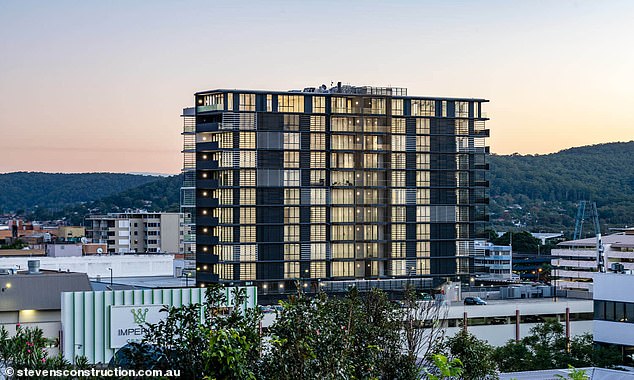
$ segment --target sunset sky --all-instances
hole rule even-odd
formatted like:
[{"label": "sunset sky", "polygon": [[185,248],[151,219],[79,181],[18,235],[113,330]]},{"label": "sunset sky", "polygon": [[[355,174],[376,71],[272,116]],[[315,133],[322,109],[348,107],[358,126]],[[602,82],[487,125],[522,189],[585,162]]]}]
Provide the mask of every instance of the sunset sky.
[{"label": "sunset sky", "polygon": [[18,1],[0,0],[0,172],[25,171],[68,172],[96,171],[178,173],[182,164],[181,109],[192,104],[194,91],[216,88],[295,89],[338,81],[360,85],[407,87],[409,95],[487,98],[492,153],[544,154],[575,146],[634,139],[634,1],[252,1]]}]

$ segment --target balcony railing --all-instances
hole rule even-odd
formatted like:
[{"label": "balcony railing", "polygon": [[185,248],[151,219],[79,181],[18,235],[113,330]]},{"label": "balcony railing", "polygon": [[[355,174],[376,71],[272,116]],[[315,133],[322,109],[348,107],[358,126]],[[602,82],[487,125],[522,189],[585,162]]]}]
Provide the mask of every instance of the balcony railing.
[{"label": "balcony railing", "polygon": [[213,105],[209,105],[197,106],[197,112],[199,113],[206,112],[219,111],[223,111],[224,109],[224,105],[222,104],[211,104]]}]

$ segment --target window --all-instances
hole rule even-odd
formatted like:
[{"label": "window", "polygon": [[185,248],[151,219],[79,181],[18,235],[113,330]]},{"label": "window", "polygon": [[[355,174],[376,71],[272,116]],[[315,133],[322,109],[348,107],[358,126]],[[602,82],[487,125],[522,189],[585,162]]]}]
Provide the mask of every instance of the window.
[{"label": "window", "polygon": [[313,96],[312,101],[313,113],[323,113],[327,112],[325,107],[326,103],[325,97],[321,96]]},{"label": "window", "polygon": [[255,94],[240,94],[239,97],[239,107],[240,111],[255,111]]},{"label": "window", "polygon": [[442,101],[441,106],[442,113],[442,117],[447,117],[447,101]]},{"label": "window", "polygon": [[392,115],[403,115],[403,99],[392,99]]},{"label": "window", "polygon": [[[233,209],[231,208],[226,208],[223,207],[219,208],[215,208],[213,211],[213,216],[219,219],[219,223],[222,224],[232,224],[233,222]],[[255,219],[253,219],[253,223],[255,223]]]},{"label": "window", "polygon": [[295,151],[295,152],[284,151],[284,167],[287,168],[299,168],[300,164],[299,159],[299,152]]},{"label": "window", "polygon": [[354,192],[351,188],[350,190],[344,189],[333,189],[332,192],[332,204],[353,204],[355,203],[354,198]]},{"label": "window", "polygon": [[416,221],[419,222],[429,222],[430,220],[430,206],[417,206],[416,211],[417,216]]},{"label": "window", "polygon": [[228,111],[232,111],[234,107],[232,106],[234,105],[233,98],[233,93],[227,93],[227,109]]},{"label": "window", "polygon": [[394,204],[405,204],[406,202],[406,189],[392,189],[391,192],[392,197],[391,199],[391,203]]},{"label": "window", "polygon": [[267,112],[271,112],[273,111],[272,102],[273,95],[271,94],[267,94],[266,97]]},{"label": "window", "polygon": [[253,224],[253,226],[241,226],[240,229],[240,242],[256,242],[256,228]]},{"label": "window", "polygon": [[310,189],[311,193],[311,201],[310,203],[314,205],[326,205],[327,203],[326,194],[326,189],[318,189],[312,188],[314,189]]},{"label": "window", "polygon": [[354,262],[351,261],[347,262],[331,262],[331,273],[332,277],[354,277]]},{"label": "window", "polygon": [[394,240],[405,240],[406,238],[406,225],[404,224],[392,224],[391,229],[391,239]]},{"label": "window", "polygon": [[[240,151],[242,152],[237,152],[240,156],[240,167],[247,168],[247,167],[251,168],[255,168],[257,165],[257,158],[256,151]],[[234,152],[230,152],[228,153],[232,153]]]},{"label": "window", "polygon": [[419,187],[429,187],[430,185],[430,172],[428,171],[417,171],[416,174],[416,186]]},{"label": "window", "polygon": [[300,245],[298,244],[284,244],[284,260],[286,261],[290,261],[299,260],[300,258]]},{"label": "window", "polygon": [[284,149],[289,150],[299,150],[300,148],[300,134],[298,133],[293,133],[285,132],[283,137],[284,139],[284,146],[283,144]]},{"label": "window", "polygon": [[[392,187],[405,187],[406,183],[406,172],[404,171],[397,170],[391,172],[392,179],[391,184]],[[403,168],[404,170],[404,166],[399,166],[399,168]],[[405,156],[404,158],[403,156],[403,162],[404,160]]]},{"label": "window", "polygon": [[420,205],[423,204],[429,204],[430,202],[430,195],[429,197],[430,192],[429,189],[424,188],[422,189],[417,189],[416,192],[416,203]]},{"label": "window", "polygon": [[418,152],[425,151],[429,151],[430,149],[430,136],[423,136],[419,135],[417,136],[416,137],[416,149]]},{"label": "window", "polygon": [[212,191],[212,193],[211,198],[218,199],[220,205],[233,205],[233,190],[231,189],[217,189]]},{"label": "window", "polygon": [[394,118],[392,119],[391,132],[393,134],[405,134],[406,130],[405,119],[401,118]]},{"label": "window", "polygon": [[[240,132],[239,135],[240,148],[243,149],[255,149],[256,147],[256,136],[255,132]],[[233,147],[232,141],[231,140],[231,146],[229,147]]]},{"label": "window", "polygon": [[336,223],[339,222],[354,222],[354,207],[331,207],[331,221]]},{"label": "window", "polygon": [[419,169],[429,169],[430,167],[430,163],[429,154],[424,154],[426,153],[420,154],[420,153],[416,155],[416,168]]},{"label": "window", "polygon": [[334,243],[331,245],[332,253],[332,257],[336,259],[354,258],[354,243]]},{"label": "window", "polygon": [[310,136],[310,149],[313,150],[324,150],[326,149],[325,144],[325,134],[321,133],[311,133]]},{"label": "window", "polygon": [[299,207],[284,207],[284,223],[287,224],[296,224],[300,222],[300,215]]},{"label": "window", "polygon": [[310,211],[311,217],[311,223],[326,223],[326,207],[311,207]]},{"label": "window", "polygon": [[201,97],[203,98],[199,98],[198,103],[199,106],[215,106],[212,108],[208,108],[211,110],[222,110],[223,108],[224,98],[224,94],[220,93],[222,94],[215,94],[205,95]]},{"label": "window", "polygon": [[354,240],[354,225],[331,225],[331,240]]},{"label": "window", "polygon": [[416,120],[416,134],[419,135],[426,135],[430,134],[430,119],[426,119],[418,118]]},{"label": "window", "polygon": [[240,185],[243,186],[256,186],[256,170],[240,170],[239,174],[240,176]]},{"label": "window", "polygon": [[293,204],[300,204],[300,193],[299,189],[284,189],[284,204],[286,205]]},{"label": "window", "polygon": [[406,208],[403,206],[394,206],[396,207],[392,207],[392,222],[406,222]]},{"label": "window", "polygon": [[[256,208],[254,207],[240,207],[240,224],[255,224],[256,222]],[[229,215],[233,215],[233,209],[231,208],[225,208]]]},{"label": "window", "polygon": [[318,278],[325,277],[326,275],[326,262],[324,261],[318,261],[316,262],[311,262],[310,265],[310,269],[311,277],[314,278]]},{"label": "window", "polygon": [[325,186],[326,171],[324,170],[311,170],[310,173],[310,184],[313,186]]},{"label": "window", "polygon": [[299,278],[299,262],[285,262],[284,265],[284,278],[288,279]]},{"label": "window", "polygon": [[[325,241],[326,239],[326,225],[311,225],[310,228],[310,237],[311,241]],[[325,258],[325,249],[324,251],[324,260]]]},{"label": "window", "polygon": [[310,119],[310,131],[312,132],[317,131],[321,131],[321,132],[325,131],[325,117],[323,116],[311,116]]},{"label": "window", "polygon": [[[240,191],[240,204],[243,205],[252,205],[256,204],[256,190],[252,188],[241,188]],[[225,189],[232,192],[234,190],[232,189]]]},{"label": "window", "polygon": [[282,112],[303,113],[304,111],[304,96],[300,95],[278,95],[278,112]]},{"label": "window", "polygon": [[464,101],[456,101],[455,104],[455,117],[465,117],[465,118],[469,116],[469,103]]},{"label": "window", "polygon": [[326,166],[326,153],[324,152],[311,152],[310,155],[310,167],[313,168],[325,168]]},{"label": "window", "polygon": [[331,153],[331,168],[354,168],[354,153]]},{"label": "window", "polygon": [[419,240],[429,240],[430,238],[430,225],[428,224],[417,224],[416,227],[416,239]]},{"label": "window", "polygon": [[391,257],[398,258],[405,258],[406,256],[406,242],[392,242],[391,244],[392,248],[391,253]]},{"label": "window", "polygon": [[405,151],[406,149],[406,136],[404,135],[393,135],[391,136],[392,142],[392,151]]},{"label": "window", "polygon": [[300,170],[284,170],[284,181],[283,185],[286,187],[299,186],[300,184]]},{"label": "window", "polygon": [[340,97],[332,97],[332,113],[352,113],[353,111],[352,106],[353,100],[352,98]]},{"label": "window", "polygon": [[285,225],[284,228],[284,241],[287,242],[298,242],[300,239],[299,225]]},{"label": "window", "polygon": [[356,123],[355,122],[355,118],[351,117],[332,117],[331,122],[331,131],[336,131],[351,132],[355,130],[355,123],[360,125],[360,119],[357,118]]},{"label": "window", "polygon": [[411,99],[411,116],[435,116],[435,100],[431,100]]}]

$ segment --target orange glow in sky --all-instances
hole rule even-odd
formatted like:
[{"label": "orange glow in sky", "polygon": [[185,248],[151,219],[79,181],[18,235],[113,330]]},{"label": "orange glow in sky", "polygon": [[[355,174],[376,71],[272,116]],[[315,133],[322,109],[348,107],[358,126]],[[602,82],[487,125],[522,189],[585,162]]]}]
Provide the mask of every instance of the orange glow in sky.
[{"label": "orange glow in sky", "polygon": [[634,30],[634,1],[564,1],[553,2],[371,1],[161,2],[52,2],[6,1],[0,3],[0,172],[18,171],[77,172],[99,171],[177,173],[182,165],[181,109],[193,103],[193,92],[216,88],[292,90],[340,81],[360,85],[407,87],[409,95],[487,98],[492,153],[543,154],[574,146],[634,140],[634,49],[630,49]]}]

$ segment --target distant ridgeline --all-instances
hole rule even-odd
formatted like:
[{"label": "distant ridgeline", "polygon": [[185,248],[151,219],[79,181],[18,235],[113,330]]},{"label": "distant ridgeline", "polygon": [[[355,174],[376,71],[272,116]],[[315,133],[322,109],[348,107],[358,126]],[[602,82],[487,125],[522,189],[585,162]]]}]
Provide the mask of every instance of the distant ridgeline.
[{"label": "distant ridgeline", "polygon": [[594,200],[598,205],[602,227],[630,225],[634,222],[634,166],[631,161],[634,156],[634,141],[625,143],[611,143],[573,148],[546,155],[492,155],[488,158],[490,163],[491,219],[494,226],[507,226],[513,223],[520,224],[528,229],[544,228],[556,231],[574,229],[574,221],[578,200]]},{"label": "distant ridgeline", "polygon": [[[634,142],[603,144],[574,148],[547,155],[491,155],[489,159],[490,165],[491,219],[493,227],[502,230],[514,225],[533,230],[568,231],[573,229],[578,200],[589,200],[597,202],[602,227],[634,225]],[[0,212],[19,212],[41,220],[68,217],[76,225],[88,212],[111,212],[122,211],[128,208],[142,208],[152,211],[179,211],[179,191],[183,176],[160,177],[140,175],[108,173],[58,174],[30,172],[0,174]]]}]

